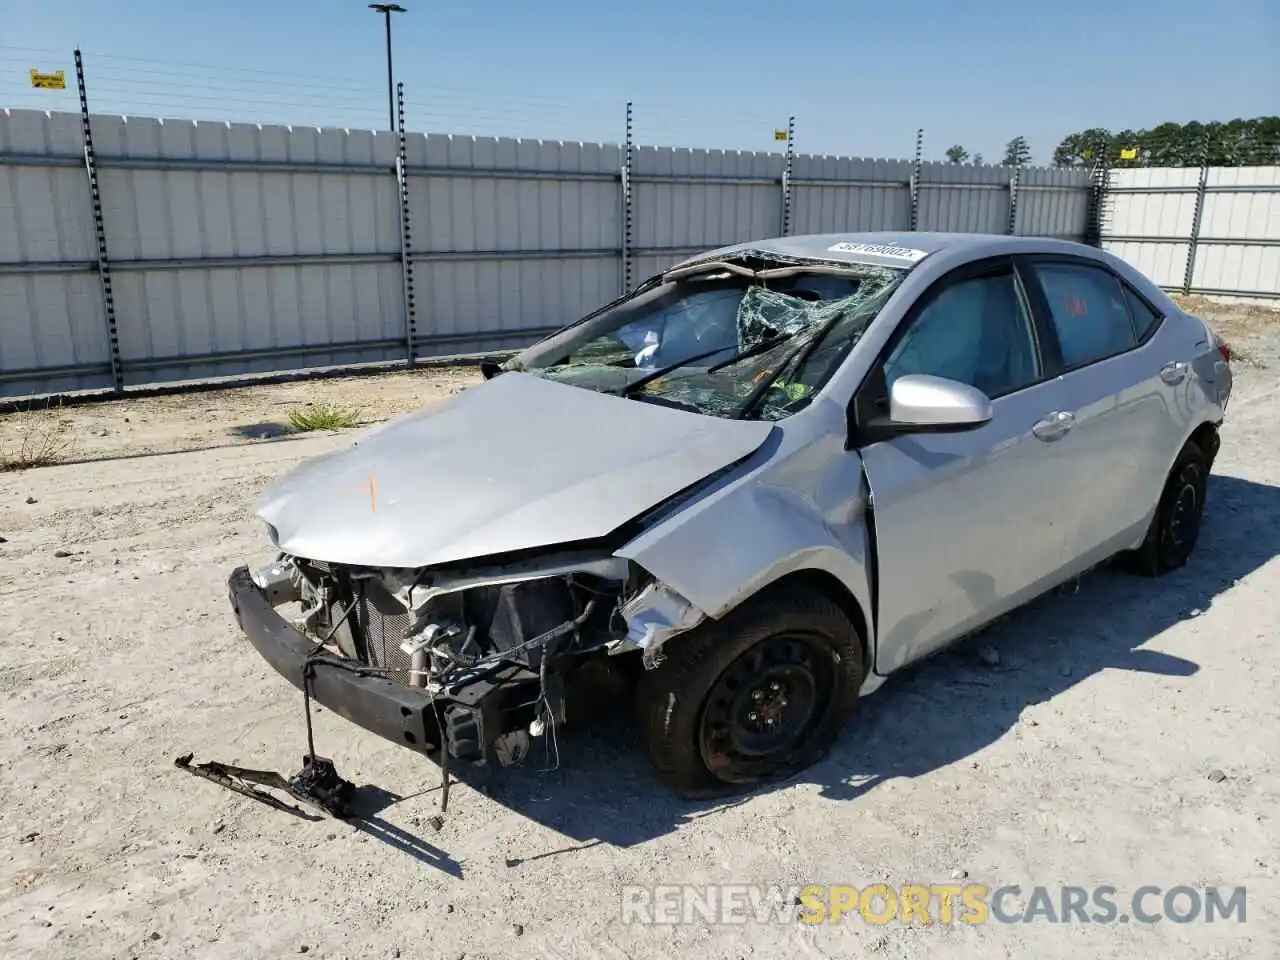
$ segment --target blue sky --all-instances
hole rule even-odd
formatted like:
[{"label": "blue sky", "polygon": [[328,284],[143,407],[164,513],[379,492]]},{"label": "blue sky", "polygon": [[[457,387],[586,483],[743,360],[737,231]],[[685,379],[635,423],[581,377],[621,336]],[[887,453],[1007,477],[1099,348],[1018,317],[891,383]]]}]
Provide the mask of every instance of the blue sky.
[{"label": "blue sky", "polygon": [[[1167,120],[1207,120],[1280,113],[1280,4],[1273,0],[1091,0],[872,3],[829,0],[636,0],[612,4],[574,0],[455,2],[400,0],[410,10],[394,23],[396,74],[406,84],[410,130],[619,141],[627,99],[635,102],[635,137],[641,143],[774,150],[773,131],[795,115],[797,151],[875,157],[910,157],[917,126],[925,129],[925,158],[937,159],[954,142],[997,162],[1006,141],[1018,133],[1029,138],[1036,163],[1046,161],[1062,135],[1091,126],[1140,128]],[[92,109],[133,114],[359,127],[386,126],[384,38],[380,19],[360,0],[150,0],[0,0],[0,106],[76,109],[75,94],[30,90],[27,69],[72,70],[71,49],[79,43],[85,55]]]}]

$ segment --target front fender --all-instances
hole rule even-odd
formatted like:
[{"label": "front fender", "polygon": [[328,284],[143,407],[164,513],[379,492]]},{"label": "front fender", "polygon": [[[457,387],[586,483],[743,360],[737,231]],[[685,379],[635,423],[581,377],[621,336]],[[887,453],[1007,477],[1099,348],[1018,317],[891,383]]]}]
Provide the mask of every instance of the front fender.
[{"label": "front fender", "polygon": [[[770,584],[794,572],[810,570],[829,574],[845,587],[862,609],[869,633],[874,633],[868,558],[871,547],[866,521],[866,492],[859,455],[845,451],[839,439],[832,436],[737,481],[671,516],[625,545],[616,554],[633,561],[712,618],[718,618]],[[869,653],[874,654],[874,638],[868,635]]]}]

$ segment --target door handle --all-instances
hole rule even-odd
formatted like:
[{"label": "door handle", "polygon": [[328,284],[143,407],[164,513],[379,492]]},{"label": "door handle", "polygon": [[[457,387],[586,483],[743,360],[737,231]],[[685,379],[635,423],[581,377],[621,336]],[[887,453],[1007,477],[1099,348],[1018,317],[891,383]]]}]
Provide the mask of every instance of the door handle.
[{"label": "door handle", "polygon": [[1071,429],[1076,419],[1072,413],[1063,411],[1055,411],[1032,426],[1032,433],[1039,439],[1045,441],[1051,441],[1059,439]]},{"label": "door handle", "polygon": [[1167,364],[1161,369],[1160,374],[1162,381],[1169,385],[1176,385],[1181,383],[1186,377],[1189,371],[1189,364],[1184,361],[1175,361]]}]

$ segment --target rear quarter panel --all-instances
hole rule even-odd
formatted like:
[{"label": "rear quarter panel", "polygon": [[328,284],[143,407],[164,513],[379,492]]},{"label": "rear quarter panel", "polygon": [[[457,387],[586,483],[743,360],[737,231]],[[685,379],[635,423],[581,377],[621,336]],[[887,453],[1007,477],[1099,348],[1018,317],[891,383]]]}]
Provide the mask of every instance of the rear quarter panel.
[{"label": "rear quarter panel", "polygon": [[1186,361],[1192,363],[1192,374],[1180,394],[1177,414],[1183,438],[1169,461],[1169,467],[1185,442],[1204,423],[1218,423],[1222,421],[1232,387],[1232,372],[1218,351],[1214,330],[1205,321],[1184,311],[1172,297],[1147,276],[1126,261],[1106,251],[1096,250],[1093,254],[1107,263],[1141,293],[1162,313],[1164,320],[1158,335],[1161,339],[1161,348],[1168,353],[1167,359]]}]

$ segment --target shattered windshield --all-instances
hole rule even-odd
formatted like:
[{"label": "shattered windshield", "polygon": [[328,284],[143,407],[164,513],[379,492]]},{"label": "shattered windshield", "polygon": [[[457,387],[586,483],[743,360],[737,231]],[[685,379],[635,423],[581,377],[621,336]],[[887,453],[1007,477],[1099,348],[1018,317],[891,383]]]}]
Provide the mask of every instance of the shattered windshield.
[{"label": "shattered windshield", "polygon": [[717,269],[663,282],[617,304],[580,325],[556,350],[516,364],[515,368],[564,383],[729,418],[781,419],[806,406],[848,353],[902,279],[904,271],[876,266],[855,266],[846,272],[802,272],[766,278]]}]

